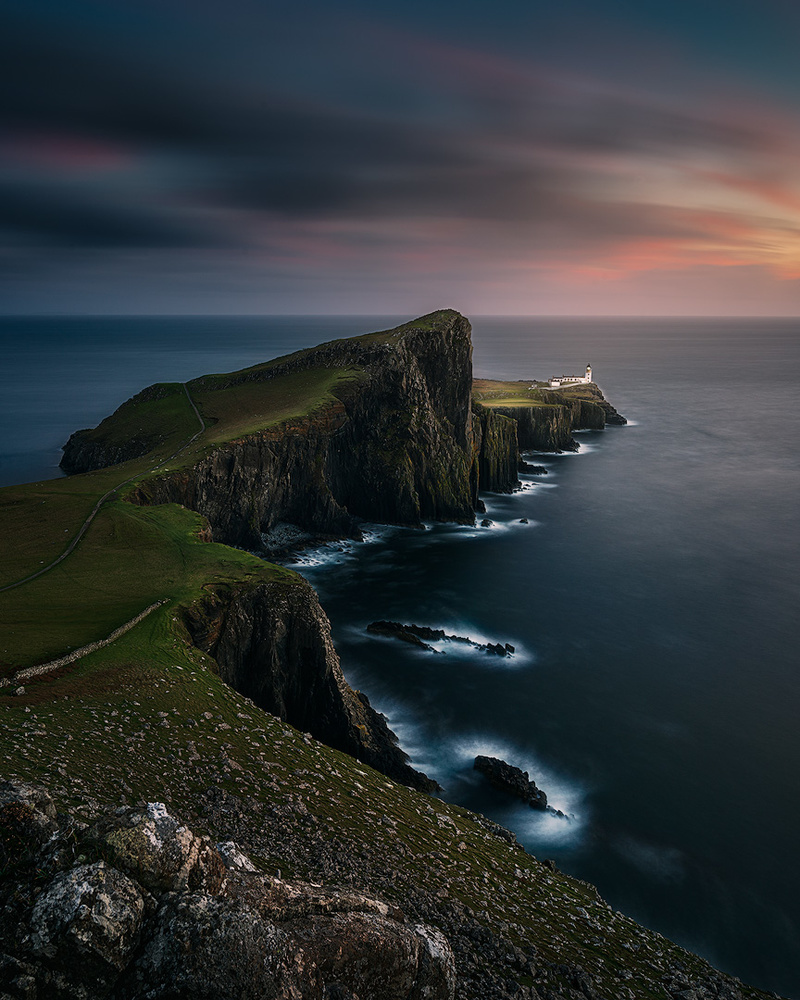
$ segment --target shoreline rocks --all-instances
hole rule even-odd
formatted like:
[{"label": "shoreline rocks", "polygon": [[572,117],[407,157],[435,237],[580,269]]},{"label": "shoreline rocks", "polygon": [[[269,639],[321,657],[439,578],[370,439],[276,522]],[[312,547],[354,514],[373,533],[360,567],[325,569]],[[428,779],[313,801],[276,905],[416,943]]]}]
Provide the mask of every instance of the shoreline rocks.
[{"label": "shoreline rocks", "polygon": [[444,651],[437,650],[423,640],[455,642],[464,644],[487,653],[503,657],[512,656],[515,652],[515,646],[509,643],[479,643],[467,637],[448,634],[442,629],[435,629],[425,626],[380,620],[370,623],[366,630],[371,633],[397,639],[422,649],[436,653]]}]

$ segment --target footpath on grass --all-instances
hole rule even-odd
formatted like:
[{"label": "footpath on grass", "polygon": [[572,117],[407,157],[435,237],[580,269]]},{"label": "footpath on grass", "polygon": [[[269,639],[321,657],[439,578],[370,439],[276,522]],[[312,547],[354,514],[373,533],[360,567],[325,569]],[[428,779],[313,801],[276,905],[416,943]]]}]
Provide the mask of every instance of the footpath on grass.
[{"label": "footpath on grass", "polygon": [[[103,505],[121,488],[141,476],[139,472],[117,484],[104,494],[97,502],[95,506],[65,550],[51,563],[22,579],[13,583],[0,587],[0,593],[16,588],[50,571],[70,555],[83,537]],[[144,474],[150,474],[155,472],[160,468],[177,457],[197,439],[206,429],[206,425],[189,393],[187,383],[182,383],[188,401],[198,420],[200,428],[192,437],[185,442],[171,455],[163,459]]]}]

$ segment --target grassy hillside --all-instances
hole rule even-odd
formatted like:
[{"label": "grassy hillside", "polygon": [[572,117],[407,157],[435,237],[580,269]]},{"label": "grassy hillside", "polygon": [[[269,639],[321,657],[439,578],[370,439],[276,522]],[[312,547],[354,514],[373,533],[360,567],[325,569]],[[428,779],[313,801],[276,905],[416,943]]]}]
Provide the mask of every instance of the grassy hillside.
[{"label": "grassy hillside", "polygon": [[550,405],[547,399],[547,392],[543,387],[547,383],[531,382],[527,380],[513,381],[507,381],[484,379],[474,379],[473,384],[473,401],[485,406],[521,407],[540,406]]},{"label": "grassy hillside", "polygon": [[[107,491],[123,487],[103,505],[73,553],[46,573],[0,594],[0,747],[6,776],[46,785],[61,805],[86,811],[92,804],[162,800],[194,826],[220,839],[236,838],[266,872],[354,886],[397,902],[408,912],[443,927],[459,958],[460,998],[504,998],[536,984],[540,996],[667,1000],[695,982],[727,984],[706,963],[611,910],[592,888],[540,863],[515,845],[512,837],[480,816],[401,786],[270,716],[220,681],[215,662],[192,645],[177,608],[197,600],[210,588],[238,587],[268,579],[296,586],[296,575],[238,550],[204,541],[202,518],[176,505],[141,507],[125,502],[125,490],[186,445],[171,467],[218,443],[332,406],[363,374],[356,369],[316,366],[264,379],[248,375],[272,369],[273,363],[238,376],[209,376],[188,386],[208,428],[193,441],[199,425],[183,386],[167,385],[137,396],[93,432],[108,443],[139,436],[153,442],[150,454],[91,474],[0,490],[5,541],[0,586],[17,582],[57,558]],[[159,599],[166,602],[114,643],[52,673],[25,683],[23,694],[9,681],[16,670],[52,659],[107,635]],[[476,398],[487,405],[548,405],[527,383],[476,382]],[[765,994],[743,988],[718,996],[759,998]]]},{"label": "grassy hillside", "polygon": [[[578,966],[604,997],[664,1000],[672,995],[660,981],[667,968],[691,982],[709,977],[708,965],[611,909],[586,885],[546,866],[511,844],[484,818],[408,789],[278,721],[223,684],[213,671],[213,663],[177,636],[167,608],[102,652],[88,657],[66,675],[32,682],[23,696],[0,695],[0,746],[7,775],[48,785],[61,805],[87,810],[95,802],[165,801],[196,828],[223,840],[234,836],[267,872],[375,891],[444,928],[454,942],[462,969],[472,981],[459,996],[488,998],[505,995],[506,983],[532,984],[531,957],[540,977],[575,979]],[[743,997],[765,996],[745,989]]]},{"label": "grassy hillside", "polygon": [[489,407],[525,407],[552,406],[564,402],[562,397],[597,402],[597,391],[595,387],[581,384],[563,387],[555,391],[547,388],[547,383],[527,380],[507,381],[484,379],[475,379],[473,383],[473,401]]}]

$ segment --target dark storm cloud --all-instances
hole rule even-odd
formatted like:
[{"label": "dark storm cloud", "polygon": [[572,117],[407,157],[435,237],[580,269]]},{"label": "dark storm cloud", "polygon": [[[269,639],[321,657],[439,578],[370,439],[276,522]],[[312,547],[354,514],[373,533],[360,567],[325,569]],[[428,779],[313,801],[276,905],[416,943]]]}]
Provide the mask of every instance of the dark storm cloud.
[{"label": "dark storm cloud", "polygon": [[[369,113],[336,100],[301,99],[220,72],[180,52],[168,63],[141,44],[122,51],[73,34],[61,39],[32,32],[31,20],[19,17],[0,38],[0,61],[8,127],[96,137],[128,146],[134,156],[165,152],[179,158],[180,191],[165,177],[166,192],[159,209],[152,201],[137,209],[135,174],[119,175],[115,204],[98,205],[65,194],[36,197],[25,191],[6,197],[6,212],[14,226],[76,241],[163,245],[202,242],[202,234],[184,231],[169,218],[173,198],[194,205],[304,217],[316,215],[391,216],[418,213],[519,223],[531,221],[552,222],[558,213],[566,226],[597,227],[602,208],[592,211],[585,193],[576,195],[571,187],[586,180],[587,168],[575,159],[700,148],[734,156],[765,144],[757,130],[614,92],[601,93],[524,70],[484,62],[474,71],[474,53],[441,47],[426,53],[427,88],[447,95],[440,117]],[[412,71],[421,57],[409,51]],[[421,87],[417,77],[407,86]]]},{"label": "dark storm cloud", "polygon": [[[529,51],[513,37],[513,27],[472,5],[453,20],[454,6],[386,12],[350,1],[335,8],[306,1],[284,12],[252,0],[173,1],[0,0],[8,14],[0,38],[0,85],[4,96],[0,151],[0,248],[53,264],[58,248],[76,248],[149,251],[161,272],[168,256],[194,267],[192,250],[207,250],[202,281],[227,251],[258,258],[280,275],[376,267],[380,256],[388,272],[421,267],[431,253],[477,271],[501,259],[518,270],[560,255],[560,267],[617,256],[683,264],[679,246],[705,245],[721,258],[747,241],[767,245],[775,228],[725,214],[757,199],[778,209],[796,203],[785,164],[796,161],[792,122],[748,108],[722,82],[709,89],[704,69],[679,65],[653,32],[652,64],[669,64],[668,86],[662,86],[619,23],[609,24],[603,40],[622,39],[602,66],[605,48],[558,7],[530,18]],[[571,44],[558,52],[547,48],[556,28]],[[698,210],[711,187],[715,213]]]},{"label": "dark storm cloud", "polygon": [[146,208],[133,207],[129,210],[118,203],[101,203],[39,186],[34,187],[0,184],[0,232],[5,230],[7,239],[16,236],[23,244],[33,242],[49,246],[112,248],[117,247],[145,248],[171,247],[180,248],[206,246],[211,242],[222,243],[216,236],[197,226],[171,219],[167,213],[155,213]]}]

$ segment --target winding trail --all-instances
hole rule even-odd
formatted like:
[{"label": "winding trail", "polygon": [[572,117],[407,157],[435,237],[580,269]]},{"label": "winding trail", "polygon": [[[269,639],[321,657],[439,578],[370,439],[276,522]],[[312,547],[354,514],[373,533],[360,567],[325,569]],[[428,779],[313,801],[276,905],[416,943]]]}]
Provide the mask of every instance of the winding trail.
[{"label": "winding trail", "polygon": [[197,418],[201,428],[171,455],[165,458],[144,473],[137,473],[112,488],[101,497],[68,546],[53,562],[22,579],[13,583],[0,587],[0,593],[20,586],[38,577],[51,570],[69,556],[74,550],[88,529],[97,514],[105,502],[124,486],[143,475],[154,473],[160,468],[177,457],[191,445],[206,429],[206,425],[189,393],[187,382],[182,384],[188,401]]}]

